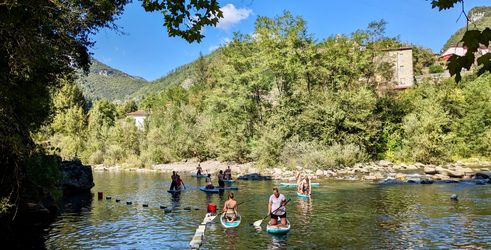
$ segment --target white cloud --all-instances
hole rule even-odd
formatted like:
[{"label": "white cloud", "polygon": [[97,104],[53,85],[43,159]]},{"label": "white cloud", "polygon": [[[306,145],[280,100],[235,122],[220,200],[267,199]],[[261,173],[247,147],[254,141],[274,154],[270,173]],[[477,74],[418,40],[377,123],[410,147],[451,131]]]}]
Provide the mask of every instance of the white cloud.
[{"label": "white cloud", "polygon": [[216,27],[223,30],[227,30],[233,26],[241,21],[246,19],[252,14],[252,10],[247,8],[241,8],[237,9],[233,4],[228,4],[220,8],[223,14],[223,16],[219,21]]}]

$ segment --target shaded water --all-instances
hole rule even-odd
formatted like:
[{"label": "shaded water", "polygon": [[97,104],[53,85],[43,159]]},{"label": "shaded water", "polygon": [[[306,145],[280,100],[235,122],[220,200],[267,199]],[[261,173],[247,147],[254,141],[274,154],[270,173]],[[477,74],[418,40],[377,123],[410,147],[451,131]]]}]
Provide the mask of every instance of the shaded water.
[{"label": "shaded water", "polygon": [[[381,186],[357,182],[324,181],[314,190],[312,199],[297,198],[293,188],[281,188],[280,191],[292,200],[286,209],[293,228],[286,236],[280,237],[269,235],[264,231],[258,232],[249,224],[264,217],[267,212],[267,202],[272,187],[279,183],[272,181],[237,181],[240,191],[235,191],[238,202],[248,201],[238,207],[244,221],[238,228],[224,229],[217,218],[207,229],[202,249],[283,249],[362,248],[366,249],[451,248],[491,248],[491,185],[480,186],[471,184],[419,185],[403,185]],[[197,189],[205,180],[185,176],[184,180],[188,189],[177,197],[166,192],[170,184],[168,174],[146,173],[121,173],[95,172],[94,177],[95,186],[93,192],[101,191],[112,196],[111,200],[97,200],[97,194],[92,200],[84,198],[85,203],[77,204],[74,199],[66,210],[52,226],[47,235],[46,246],[50,249],[186,249],[197,227],[205,215],[207,202],[215,202],[220,209],[227,194],[207,194]],[[457,202],[448,199],[452,193],[457,193],[461,199]],[[160,205],[174,207],[173,212],[166,214]],[[149,208],[143,208],[142,203],[149,203]],[[126,205],[126,201],[132,201],[133,205]],[[115,202],[116,198],[122,199],[120,203]]]}]

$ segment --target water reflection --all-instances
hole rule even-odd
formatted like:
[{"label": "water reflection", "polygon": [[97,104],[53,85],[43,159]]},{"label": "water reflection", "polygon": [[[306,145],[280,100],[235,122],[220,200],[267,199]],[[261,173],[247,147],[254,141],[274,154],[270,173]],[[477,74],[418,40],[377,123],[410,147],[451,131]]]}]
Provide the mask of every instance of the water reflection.
[{"label": "water reflection", "polygon": [[238,238],[238,231],[234,228],[224,229],[225,236],[225,240],[224,240],[226,245],[232,247],[236,247],[239,236]]},{"label": "water reflection", "polygon": [[271,243],[268,245],[268,249],[287,249],[288,245],[287,243],[288,236],[287,234],[283,235],[278,235],[270,234],[271,238]]},{"label": "water reflection", "polygon": [[83,211],[85,212],[90,210],[92,205],[93,194],[89,192],[85,192],[81,193],[67,195],[63,195],[61,202],[61,206],[63,211],[66,212],[76,213],[80,213]]}]

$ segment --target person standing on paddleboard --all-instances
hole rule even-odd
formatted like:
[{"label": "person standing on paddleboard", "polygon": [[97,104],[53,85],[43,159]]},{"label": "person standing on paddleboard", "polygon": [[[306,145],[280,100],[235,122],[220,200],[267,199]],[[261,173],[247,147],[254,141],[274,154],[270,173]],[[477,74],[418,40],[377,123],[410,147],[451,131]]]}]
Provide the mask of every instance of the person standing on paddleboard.
[{"label": "person standing on paddleboard", "polygon": [[171,185],[169,190],[173,190],[177,189],[177,175],[176,171],[174,171],[172,172],[171,181]]},{"label": "person standing on paddleboard", "polygon": [[220,170],[218,176],[218,183],[220,188],[224,188],[225,184],[224,183],[224,175],[222,170]]},{"label": "person standing on paddleboard", "polygon": [[198,163],[198,165],[196,169],[197,169],[197,171],[196,175],[200,176],[201,174],[202,176],[202,166],[201,168],[200,163]]},{"label": "person standing on paddleboard", "polygon": [[268,213],[270,216],[270,225],[276,225],[278,224],[278,220],[276,219],[280,218],[281,220],[281,226],[285,226],[287,225],[286,216],[286,207],[285,209],[286,198],[284,195],[279,192],[278,188],[274,187],[273,190],[273,194],[270,196],[268,206]]}]

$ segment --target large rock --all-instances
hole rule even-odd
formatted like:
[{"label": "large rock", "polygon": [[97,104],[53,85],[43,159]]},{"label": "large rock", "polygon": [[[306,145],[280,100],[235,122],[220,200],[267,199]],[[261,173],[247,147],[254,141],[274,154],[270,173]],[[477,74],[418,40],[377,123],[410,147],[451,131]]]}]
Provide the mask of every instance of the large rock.
[{"label": "large rock", "polygon": [[61,182],[64,193],[73,193],[90,191],[90,190],[94,185],[92,171],[91,167],[89,166],[82,165],[80,161],[63,161],[60,166],[60,170],[62,175],[62,182]]},{"label": "large rock", "polygon": [[270,180],[273,178],[270,176],[264,176],[257,173],[252,173],[244,175],[238,177],[237,179],[242,180]]},{"label": "large rock", "polygon": [[440,166],[436,166],[438,167],[435,167],[435,171],[436,170],[438,174],[443,175],[448,175],[448,169],[446,169]]},{"label": "large rock", "polygon": [[466,173],[459,171],[455,171],[449,170],[448,169],[447,174],[449,177],[458,178],[462,178],[465,174]]},{"label": "large rock", "polygon": [[408,170],[418,170],[418,167],[414,165],[409,165],[405,168]]},{"label": "large rock", "polygon": [[382,160],[377,163],[377,164],[382,167],[386,167],[393,166],[393,163],[389,161],[385,160]]},{"label": "large rock", "polygon": [[428,174],[433,175],[438,173],[435,168],[429,166],[425,166],[423,171],[424,171],[425,174]]},{"label": "large rock", "polygon": [[393,178],[387,178],[385,179],[380,181],[379,184],[383,184],[387,185],[394,184],[403,184],[403,182],[399,180],[397,180]]},{"label": "large rock", "polygon": [[487,171],[479,171],[481,172],[477,172],[475,175],[475,178],[478,179],[490,179],[491,177],[491,172]]},{"label": "large rock", "polygon": [[431,177],[433,180],[449,180],[449,177],[446,175],[440,174],[436,174]]}]

